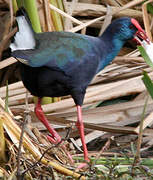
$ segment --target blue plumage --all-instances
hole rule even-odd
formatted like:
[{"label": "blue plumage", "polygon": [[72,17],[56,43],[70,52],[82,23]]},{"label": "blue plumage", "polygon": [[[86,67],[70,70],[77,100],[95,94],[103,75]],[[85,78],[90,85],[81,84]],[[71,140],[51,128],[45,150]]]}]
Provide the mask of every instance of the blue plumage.
[{"label": "blue plumage", "polygon": [[[92,37],[90,36],[67,32],[56,32],[34,33],[27,17],[26,13],[22,13],[21,11],[18,11],[17,15],[17,20],[19,28],[19,32],[17,32],[14,38],[14,42],[11,44],[12,50],[12,56],[16,58],[27,65],[21,64],[22,68],[22,76],[23,82],[33,95],[36,95],[40,97],[45,96],[61,96],[71,94],[76,104],[82,105],[85,92],[88,85],[96,73],[97,73],[110,63],[119,52],[122,47],[127,40],[132,39],[137,30],[135,26],[131,22],[131,18],[126,17],[120,18],[112,22],[105,31],[101,37]],[[22,41],[22,48],[20,51],[20,43],[22,36],[24,39],[24,33],[28,39]],[[32,76],[33,72],[37,72],[37,76]],[[27,35],[31,32],[30,36]],[[26,43],[29,42],[29,45]]]},{"label": "blue plumage", "polygon": [[34,95],[38,97],[38,103],[36,106],[35,111],[37,116],[44,124],[51,134],[50,140],[54,143],[58,143],[62,140],[55,130],[51,128],[47,120],[44,115],[40,105],[41,97],[46,96],[55,97],[67,95],[71,95],[77,107],[78,116],[77,125],[79,130],[84,151],[84,158],[89,162],[87,149],[84,137],[84,128],[82,118],[81,107],[87,87],[94,76],[97,73],[110,63],[119,52],[126,41],[133,38],[136,34],[145,39],[148,40],[147,36],[136,20],[126,17],[115,20],[110,24],[101,37],[95,37],[67,32],[58,32],[34,33],[24,10],[22,9],[17,12],[17,21],[19,30],[14,37],[14,42],[12,42],[10,46],[12,50],[12,56],[16,58],[20,61],[21,73],[22,80],[26,88]]},{"label": "blue plumage", "polygon": [[[22,50],[17,49],[12,52],[12,56],[17,58],[22,61],[24,58],[24,63],[26,62],[27,65],[22,65],[22,78],[25,85],[30,91],[34,95],[41,96],[61,96],[71,94],[76,104],[82,104],[85,91],[88,85],[96,73],[97,73],[110,63],[113,59],[118,53],[124,44],[128,39],[132,39],[137,30],[131,22],[131,18],[125,17],[116,20],[108,27],[101,37],[92,37],[90,36],[67,32],[56,32],[34,33],[35,44],[35,48]],[[45,77],[42,75],[41,68],[46,70],[48,73]],[[32,75],[36,71],[38,75],[34,78]],[[63,76],[61,78],[57,76]],[[32,82],[38,82],[36,84]],[[29,73],[31,76],[29,78]],[[24,46],[24,40],[23,43]]]},{"label": "blue plumage", "polygon": [[78,65],[85,59],[92,54],[96,53],[96,47],[94,43],[93,44],[94,40],[96,42],[94,38],[86,36],[83,36],[79,34],[70,33],[66,32],[47,32],[43,33],[37,34],[35,36],[36,41],[36,45],[35,50],[27,50],[21,51],[19,50],[12,52],[12,55],[18,58],[22,58],[26,60],[27,60],[28,65],[32,67],[40,67],[44,65],[49,67],[52,68],[58,69],[58,68],[65,71],[67,66],[73,66],[73,63]]},{"label": "blue plumage", "polygon": [[18,50],[12,52],[12,56],[26,60],[28,65],[32,67],[37,67],[46,66],[56,70],[61,70],[66,73],[71,72],[78,66],[87,62],[90,64],[90,61],[97,61],[97,65],[95,72],[98,72],[111,62],[113,58],[117,55],[126,40],[131,39],[136,31],[136,28],[130,29],[127,26],[131,25],[130,18],[122,18],[117,20],[112,24],[108,28],[101,37],[93,37],[74,33],[66,32],[51,32],[39,33],[35,34],[36,45],[35,49],[27,50]]}]

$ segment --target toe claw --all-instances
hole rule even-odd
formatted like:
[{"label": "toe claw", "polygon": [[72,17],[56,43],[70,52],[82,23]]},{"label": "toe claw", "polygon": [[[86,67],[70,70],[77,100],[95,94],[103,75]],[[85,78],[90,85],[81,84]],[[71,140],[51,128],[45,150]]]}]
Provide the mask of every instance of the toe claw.
[{"label": "toe claw", "polygon": [[81,163],[77,168],[77,170],[81,170],[80,169],[89,167],[89,164],[85,163]]},{"label": "toe claw", "polygon": [[[47,138],[51,143],[56,145],[57,144],[61,142],[62,142],[61,138],[57,138],[57,140],[54,136],[54,138],[48,135]],[[74,160],[73,160],[71,155],[70,154],[66,149],[66,146],[63,144],[61,147],[65,152],[67,155],[69,159],[71,164],[75,163],[74,162]]]},{"label": "toe claw", "polygon": [[56,144],[58,144],[61,140],[60,136],[57,138],[54,137],[54,138],[48,135],[47,134],[47,138],[51,143]]}]

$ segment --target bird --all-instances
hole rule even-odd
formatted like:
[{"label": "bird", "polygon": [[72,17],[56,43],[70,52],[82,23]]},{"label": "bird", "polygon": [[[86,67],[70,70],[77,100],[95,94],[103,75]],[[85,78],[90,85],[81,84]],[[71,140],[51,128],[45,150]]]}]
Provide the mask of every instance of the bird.
[{"label": "bird", "polygon": [[70,95],[74,101],[77,109],[77,120],[76,125],[79,131],[82,143],[85,161],[89,161],[88,152],[85,140],[84,127],[82,115],[82,107],[85,94],[87,88],[94,76],[112,61],[127,41],[134,39],[140,44],[142,39],[149,44],[150,42],[145,32],[136,19],[129,17],[123,17],[113,20],[111,24],[106,29],[101,36],[95,37],[78,33],[66,32],[65,31],[55,32],[57,31],[36,33],[33,29],[27,13],[24,8],[20,8],[16,14],[16,18],[18,29],[10,45],[11,51],[11,55],[19,61],[20,65],[21,76],[24,86],[29,90],[31,94],[38,97],[38,102],[35,107],[35,113],[38,118],[46,127],[50,133],[49,139],[52,143],[56,144],[61,141],[60,135],[52,128],[43,112],[41,105],[41,100],[43,96],[52,97],[58,97]]}]

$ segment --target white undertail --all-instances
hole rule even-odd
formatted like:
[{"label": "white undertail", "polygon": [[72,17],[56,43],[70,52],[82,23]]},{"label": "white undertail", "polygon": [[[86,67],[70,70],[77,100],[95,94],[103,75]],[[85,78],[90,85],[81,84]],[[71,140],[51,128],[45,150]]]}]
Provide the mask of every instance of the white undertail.
[{"label": "white undertail", "polygon": [[15,34],[14,38],[14,42],[10,44],[10,47],[12,52],[16,50],[21,50],[34,49],[36,44],[33,31],[30,26],[25,17],[23,16],[20,16],[16,17],[16,18],[18,25],[19,31]]}]

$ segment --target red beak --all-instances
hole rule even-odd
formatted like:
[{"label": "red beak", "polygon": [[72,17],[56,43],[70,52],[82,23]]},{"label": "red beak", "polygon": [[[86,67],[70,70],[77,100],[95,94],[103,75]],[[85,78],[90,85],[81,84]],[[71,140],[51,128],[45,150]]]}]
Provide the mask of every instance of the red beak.
[{"label": "red beak", "polygon": [[145,40],[149,45],[150,43],[150,41],[144,30],[142,29],[138,22],[138,21],[133,18],[132,17],[131,22],[138,30],[135,34],[134,36],[134,40],[136,40],[138,44],[142,44],[142,40]]}]

